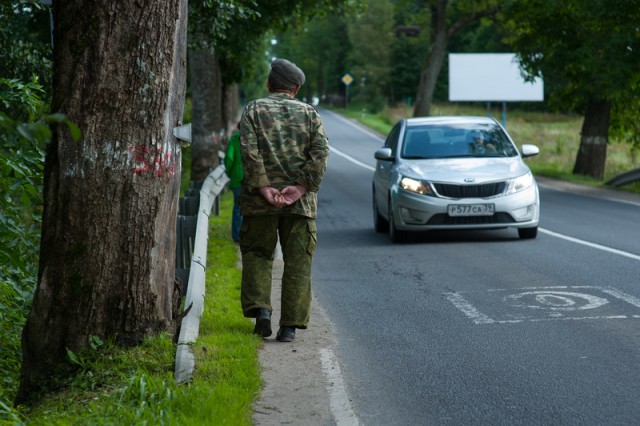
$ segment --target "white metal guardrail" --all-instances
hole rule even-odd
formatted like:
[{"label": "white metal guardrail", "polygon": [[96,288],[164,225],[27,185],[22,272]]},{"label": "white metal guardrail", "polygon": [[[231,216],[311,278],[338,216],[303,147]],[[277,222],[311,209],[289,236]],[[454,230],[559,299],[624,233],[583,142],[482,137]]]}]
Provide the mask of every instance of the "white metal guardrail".
[{"label": "white metal guardrail", "polygon": [[182,320],[177,345],[174,378],[178,384],[190,381],[195,365],[193,346],[199,334],[199,322],[204,309],[205,279],[208,239],[209,219],[213,205],[229,180],[225,172],[224,166],[220,165],[207,176],[200,190],[200,197],[193,251],[191,259],[187,290],[184,305],[186,314]]}]

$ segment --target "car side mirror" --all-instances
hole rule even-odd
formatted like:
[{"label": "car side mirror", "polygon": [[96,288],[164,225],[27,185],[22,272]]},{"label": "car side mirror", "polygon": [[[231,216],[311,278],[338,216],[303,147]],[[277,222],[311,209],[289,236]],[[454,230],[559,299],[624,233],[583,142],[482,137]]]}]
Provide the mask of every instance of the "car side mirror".
[{"label": "car side mirror", "polygon": [[384,147],[377,150],[374,155],[375,159],[380,160],[386,161],[390,161],[393,160],[392,150],[388,147]]},{"label": "car side mirror", "polygon": [[539,149],[536,145],[528,144],[523,144],[522,147],[522,158],[531,157],[539,154]]}]

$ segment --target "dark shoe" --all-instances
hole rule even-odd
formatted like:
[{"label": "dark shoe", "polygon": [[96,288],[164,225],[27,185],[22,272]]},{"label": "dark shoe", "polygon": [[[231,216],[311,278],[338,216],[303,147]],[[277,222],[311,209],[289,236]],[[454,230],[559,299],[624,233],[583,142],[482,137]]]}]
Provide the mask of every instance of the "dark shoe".
[{"label": "dark shoe", "polygon": [[267,337],[272,334],[271,323],[271,313],[266,309],[260,309],[256,317],[256,322],[254,330],[254,333],[262,336],[263,337]]},{"label": "dark shoe", "polygon": [[281,342],[291,342],[294,340],[295,336],[295,327],[285,326],[281,326],[277,334],[276,339],[277,340]]}]

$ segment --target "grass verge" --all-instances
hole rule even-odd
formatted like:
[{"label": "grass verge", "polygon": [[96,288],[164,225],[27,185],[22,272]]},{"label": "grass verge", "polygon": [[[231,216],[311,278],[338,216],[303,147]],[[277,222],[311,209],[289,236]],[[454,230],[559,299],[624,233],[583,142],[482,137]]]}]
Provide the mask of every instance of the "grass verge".
[{"label": "grass verge", "polygon": [[252,334],[252,321],[243,317],[239,301],[241,272],[237,267],[238,257],[236,245],[230,238],[230,227],[233,198],[231,191],[221,196],[220,216],[211,216],[208,245],[205,308],[201,319],[199,337],[194,347],[196,366],[192,381],[184,386],[175,384],[173,376],[176,347],[170,335],[166,334],[150,337],[139,347],[123,348],[93,337],[90,351],[80,354],[71,354],[70,359],[78,368],[78,373],[64,384],[62,391],[48,396],[32,410],[13,410],[6,416],[0,417],[0,424],[61,425],[252,425],[252,403],[261,388],[260,369],[257,350],[262,340]]}]

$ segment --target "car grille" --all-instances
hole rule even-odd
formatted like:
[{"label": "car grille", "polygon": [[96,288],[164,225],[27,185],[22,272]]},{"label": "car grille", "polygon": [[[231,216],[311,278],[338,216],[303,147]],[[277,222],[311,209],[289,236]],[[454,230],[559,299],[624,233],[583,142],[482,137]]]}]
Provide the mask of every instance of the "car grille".
[{"label": "car grille", "polygon": [[472,185],[460,185],[450,184],[434,183],[435,190],[440,196],[452,198],[482,198],[491,197],[503,193],[506,185],[506,182],[497,182],[495,183]]},{"label": "car grille", "polygon": [[469,225],[492,224],[503,224],[514,223],[515,221],[511,215],[502,211],[491,216],[482,216],[460,217],[452,217],[445,214],[437,214],[432,216],[427,225]]}]

